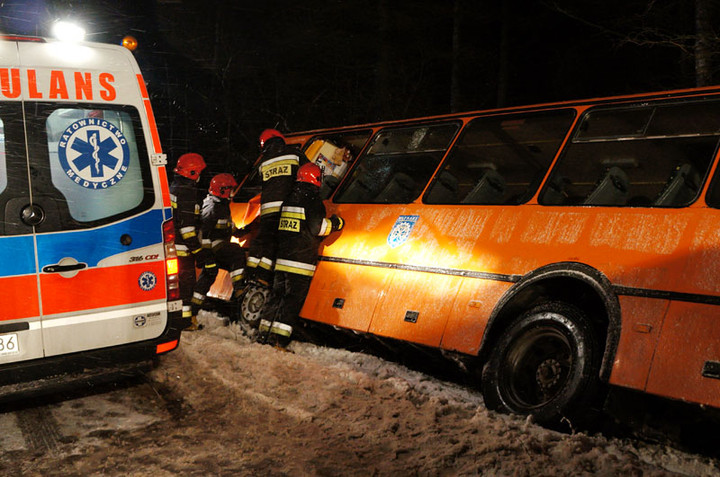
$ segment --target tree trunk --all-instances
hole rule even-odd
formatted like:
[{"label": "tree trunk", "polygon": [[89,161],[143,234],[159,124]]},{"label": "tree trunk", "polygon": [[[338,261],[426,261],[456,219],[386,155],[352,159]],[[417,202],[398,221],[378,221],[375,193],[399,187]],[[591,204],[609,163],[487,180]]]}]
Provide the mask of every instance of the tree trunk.
[{"label": "tree trunk", "polygon": [[695,0],[695,19],[696,31],[695,54],[695,62],[696,86],[706,86],[712,84],[712,37],[713,35],[711,21],[709,0]]},{"label": "tree trunk", "polygon": [[498,68],[497,85],[497,98],[496,102],[498,108],[506,105],[507,97],[509,71],[509,27],[511,19],[510,0],[501,0],[501,31]]},{"label": "tree trunk", "polygon": [[378,0],[378,18],[379,24],[378,28],[380,41],[379,46],[376,73],[376,97],[380,102],[375,110],[380,114],[380,118],[387,119],[391,117],[392,94],[390,84],[391,80],[392,42],[392,28],[390,11],[387,0]]},{"label": "tree trunk", "polygon": [[461,68],[463,56],[461,51],[462,47],[461,26],[461,22],[463,15],[463,0],[455,0],[453,12],[452,54],[451,77],[450,106],[451,112],[456,112],[462,109],[463,101],[461,78]]}]

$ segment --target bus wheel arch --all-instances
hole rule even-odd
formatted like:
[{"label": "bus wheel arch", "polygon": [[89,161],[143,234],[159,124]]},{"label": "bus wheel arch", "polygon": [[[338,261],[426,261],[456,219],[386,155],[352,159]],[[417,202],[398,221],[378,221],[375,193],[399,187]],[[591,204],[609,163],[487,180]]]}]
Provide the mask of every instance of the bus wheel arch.
[{"label": "bus wheel arch", "polygon": [[[483,370],[483,390],[488,407],[523,414],[533,414],[539,422],[550,424],[575,405],[584,405],[583,389],[608,380],[620,332],[620,314],[619,303],[608,279],[595,269],[580,263],[566,262],[549,265],[526,275],[507,292],[491,315],[480,349],[480,360],[485,363]],[[544,406],[541,402],[525,404],[521,394],[513,390],[513,379],[522,379],[518,371],[522,358],[532,352],[533,347],[562,356],[563,360],[583,368],[564,372],[563,379],[568,379],[568,386],[579,387],[563,398],[562,391]],[[558,369],[558,360],[550,359],[544,362],[524,363],[537,368],[538,384],[543,379],[539,377]],[[528,385],[536,385],[534,374]],[[592,376],[581,377],[590,371]]]}]

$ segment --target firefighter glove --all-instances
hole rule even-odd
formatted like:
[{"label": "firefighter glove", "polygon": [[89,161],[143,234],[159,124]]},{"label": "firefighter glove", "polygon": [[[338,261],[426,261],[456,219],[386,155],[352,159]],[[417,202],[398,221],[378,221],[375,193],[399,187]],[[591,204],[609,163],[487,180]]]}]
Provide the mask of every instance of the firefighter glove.
[{"label": "firefighter glove", "polygon": [[247,226],[246,227],[242,227],[234,230],[232,234],[233,236],[237,238],[241,238],[249,233],[250,233]]},{"label": "firefighter glove", "polygon": [[334,214],[330,217],[330,219],[333,231],[337,231],[341,230],[344,226],[344,220],[340,217]]}]

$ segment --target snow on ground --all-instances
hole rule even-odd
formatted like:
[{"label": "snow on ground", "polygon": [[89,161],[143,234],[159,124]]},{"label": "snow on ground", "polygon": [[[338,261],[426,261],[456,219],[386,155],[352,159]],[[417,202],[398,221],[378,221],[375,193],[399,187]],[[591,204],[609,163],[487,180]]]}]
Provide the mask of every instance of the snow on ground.
[{"label": "snow on ground", "polygon": [[[464,476],[487,475],[539,476],[614,475],[656,476],[673,475],[708,476],[720,474],[720,461],[706,457],[684,453],[670,447],[579,433],[568,435],[545,429],[523,419],[486,410],[479,392],[456,384],[444,382],[373,356],[297,342],[287,352],[250,342],[235,325],[223,328],[212,315],[203,316],[209,326],[200,332],[184,333],[180,348],[162,358],[161,365],[148,375],[151,392],[139,392],[137,405],[147,414],[154,401],[154,418],[142,426],[94,436],[95,440],[73,441],[41,456],[16,451],[2,456],[0,471],[19,471],[25,475],[135,475],[172,476],[180,475],[359,476]],[[15,466],[8,464],[8,455],[18,459]]]}]

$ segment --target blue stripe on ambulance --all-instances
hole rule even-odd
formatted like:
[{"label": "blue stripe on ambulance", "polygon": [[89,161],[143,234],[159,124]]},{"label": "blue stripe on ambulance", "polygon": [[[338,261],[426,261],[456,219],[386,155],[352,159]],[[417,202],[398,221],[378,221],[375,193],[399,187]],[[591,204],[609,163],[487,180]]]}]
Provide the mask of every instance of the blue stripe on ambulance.
[{"label": "blue stripe on ambulance", "polygon": [[[80,261],[86,263],[88,267],[94,267],[105,258],[148,246],[162,244],[162,231],[159,225],[162,221],[164,213],[159,209],[153,209],[139,216],[114,224],[96,229],[37,235],[38,251],[38,262],[41,268],[46,265],[58,263],[63,258],[68,257],[68,250],[78,250],[78,244],[82,244],[81,255],[72,257]],[[120,238],[125,234],[129,235],[132,240],[131,245],[122,245]]]},{"label": "blue stripe on ambulance", "polygon": [[18,236],[2,237],[0,240],[0,263],[4,264],[0,268],[0,277],[6,277],[33,274],[36,272],[35,263],[33,241],[33,237],[30,235],[26,236]]}]

